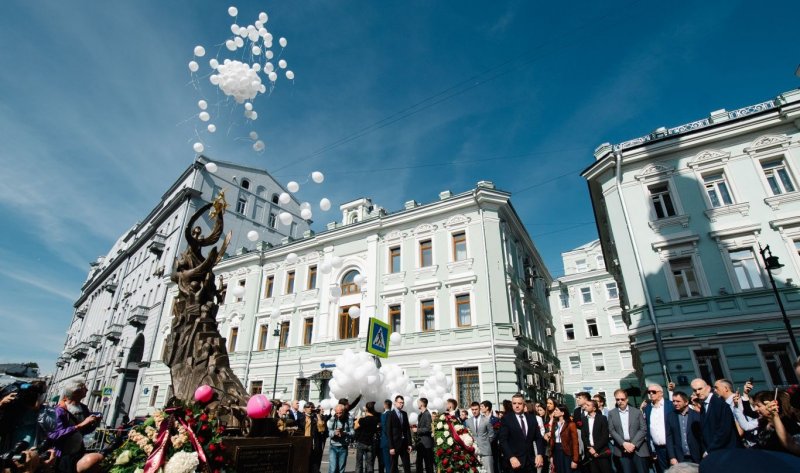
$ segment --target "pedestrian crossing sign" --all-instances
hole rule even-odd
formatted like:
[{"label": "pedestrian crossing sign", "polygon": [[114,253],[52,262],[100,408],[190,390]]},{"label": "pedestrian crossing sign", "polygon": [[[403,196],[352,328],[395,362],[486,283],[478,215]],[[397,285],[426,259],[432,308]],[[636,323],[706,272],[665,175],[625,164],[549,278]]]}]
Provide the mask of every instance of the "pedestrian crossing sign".
[{"label": "pedestrian crossing sign", "polygon": [[366,351],[374,355],[385,358],[388,358],[389,342],[389,334],[390,330],[389,325],[375,318],[369,318],[369,324]]}]

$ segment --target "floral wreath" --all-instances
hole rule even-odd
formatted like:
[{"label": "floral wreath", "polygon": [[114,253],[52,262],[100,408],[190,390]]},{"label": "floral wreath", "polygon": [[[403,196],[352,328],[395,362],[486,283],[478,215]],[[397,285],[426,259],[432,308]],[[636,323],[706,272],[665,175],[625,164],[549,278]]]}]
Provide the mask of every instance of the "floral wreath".
[{"label": "floral wreath", "polygon": [[454,421],[454,416],[446,415],[437,420],[434,430],[434,437],[437,469],[443,473],[477,473],[481,463],[478,458],[478,449],[474,439],[465,426]]}]

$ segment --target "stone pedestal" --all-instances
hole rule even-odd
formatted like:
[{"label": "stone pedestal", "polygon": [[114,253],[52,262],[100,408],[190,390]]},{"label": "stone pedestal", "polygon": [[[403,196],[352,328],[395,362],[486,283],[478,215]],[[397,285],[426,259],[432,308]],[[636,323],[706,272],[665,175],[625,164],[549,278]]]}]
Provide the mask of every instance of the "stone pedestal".
[{"label": "stone pedestal", "polygon": [[224,438],[223,442],[226,447],[226,453],[231,459],[234,471],[238,473],[308,473],[308,466],[311,453],[312,441],[311,437],[299,436],[288,436],[284,437],[245,438],[241,437]]}]

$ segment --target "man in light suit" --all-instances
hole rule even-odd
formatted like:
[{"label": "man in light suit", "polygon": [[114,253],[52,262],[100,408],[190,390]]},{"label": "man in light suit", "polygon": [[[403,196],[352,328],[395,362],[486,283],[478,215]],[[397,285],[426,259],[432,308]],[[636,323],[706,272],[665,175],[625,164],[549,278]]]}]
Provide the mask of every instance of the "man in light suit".
[{"label": "man in light suit", "polygon": [[505,466],[514,472],[530,472],[537,468],[542,467],[544,463],[543,454],[535,455],[533,448],[535,442],[538,452],[545,452],[545,446],[543,438],[539,430],[537,421],[533,413],[524,413],[525,401],[521,394],[515,394],[511,400],[513,412],[507,413],[502,417],[498,436],[499,444],[504,456]]},{"label": "man in light suit", "polygon": [[494,473],[492,451],[491,443],[495,436],[495,432],[492,425],[490,418],[480,412],[482,406],[477,402],[473,402],[470,406],[470,415],[464,423],[470,432],[475,441],[475,445],[477,446],[479,459],[484,467],[484,470],[488,473]]},{"label": "man in light suit", "polygon": [[622,473],[647,473],[646,460],[649,456],[646,426],[641,411],[632,406],[628,406],[628,398],[625,390],[619,389],[614,392],[614,397],[617,407],[609,411],[608,418],[610,435],[615,440],[613,452]]},{"label": "man in light suit", "polygon": [[665,401],[663,388],[659,385],[653,384],[648,387],[647,393],[651,402],[644,409],[644,413],[647,424],[648,441],[651,452],[654,458],[655,468],[657,473],[663,473],[670,467],[667,446],[666,432],[667,428],[667,420],[673,409],[672,403],[666,400]]},{"label": "man in light suit", "polygon": [[427,398],[420,398],[418,401],[419,414],[416,429],[418,440],[416,447],[417,452],[416,459],[416,472],[423,473],[423,465],[425,473],[434,473],[434,461],[432,429],[432,417],[427,408],[428,402]]},{"label": "man in light suit", "polygon": [[724,400],[711,392],[711,388],[703,379],[697,378],[690,383],[694,393],[702,402],[701,412],[702,416],[702,433],[703,457],[710,453],[720,450],[738,448],[738,434],[731,408]]}]

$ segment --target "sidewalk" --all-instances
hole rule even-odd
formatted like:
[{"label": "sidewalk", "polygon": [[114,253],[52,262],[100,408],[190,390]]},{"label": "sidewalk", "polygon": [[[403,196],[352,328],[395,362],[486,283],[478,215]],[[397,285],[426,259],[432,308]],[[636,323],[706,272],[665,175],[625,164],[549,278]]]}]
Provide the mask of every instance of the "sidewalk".
[{"label": "sidewalk", "polygon": [[[345,473],[354,473],[356,464],[355,446],[348,449],[348,455],[345,469]],[[329,459],[329,443],[326,444],[319,473],[327,473],[329,466],[328,457]],[[410,455],[411,463],[411,469],[412,473],[416,473],[415,463],[416,459],[416,453],[412,452]],[[373,473],[384,473],[379,471],[377,457],[374,462]],[[399,469],[402,473],[402,462]]]}]

